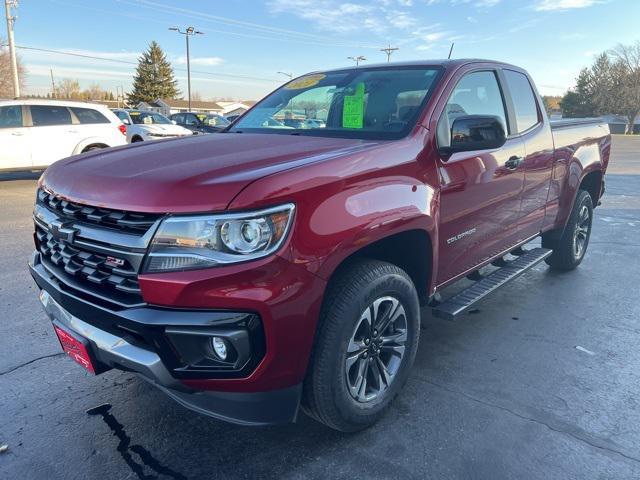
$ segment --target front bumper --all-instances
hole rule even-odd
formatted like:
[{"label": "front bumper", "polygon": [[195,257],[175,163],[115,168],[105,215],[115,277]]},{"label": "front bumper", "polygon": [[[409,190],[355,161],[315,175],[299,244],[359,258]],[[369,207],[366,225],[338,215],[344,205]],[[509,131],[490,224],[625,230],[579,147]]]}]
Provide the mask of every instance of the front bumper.
[{"label": "front bumper", "polygon": [[29,264],[32,276],[41,289],[40,298],[46,313],[52,321],[56,320],[72,331],[88,340],[96,359],[107,367],[134,372],[160,389],[186,407],[203,414],[234,423],[245,425],[266,425],[292,422],[296,419],[302,390],[301,383],[275,390],[252,392],[199,391],[187,385],[184,378],[178,378],[175,369],[169,369],[155,349],[163,349],[156,341],[144,342],[142,336],[136,332],[168,326],[210,326],[214,317],[234,315],[228,312],[180,311],[143,307],[116,312],[91,303],[62,289],[48,273],[35,254]]}]

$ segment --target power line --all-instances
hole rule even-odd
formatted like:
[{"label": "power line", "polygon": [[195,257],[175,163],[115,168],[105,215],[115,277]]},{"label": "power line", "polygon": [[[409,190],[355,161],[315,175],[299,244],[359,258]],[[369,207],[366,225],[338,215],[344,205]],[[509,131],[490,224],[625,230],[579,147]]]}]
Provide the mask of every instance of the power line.
[{"label": "power line", "polygon": [[[18,45],[16,45],[16,49],[35,51],[82,58],[129,65],[137,66],[138,62],[109,58],[101,57],[90,55],[63,51]],[[265,78],[234,74],[217,73],[204,71],[190,70],[194,73],[214,76],[262,81],[280,83],[280,80],[276,79]],[[186,71],[186,69],[179,68],[174,68],[174,70]]]},{"label": "power line", "polygon": [[[323,46],[331,46],[361,48],[377,48],[376,46],[365,44],[350,42],[327,42],[326,37],[319,35],[300,32],[249,22],[213,15],[207,13],[159,3],[147,0],[114,0],[119,3],[125,3],[139,7],[150,9],[164,13],[174,15],[178,14],[190,18],[196,19],[200,22],[214,22],[238,28],[243,28],[260,32],[272,35],[278,35],[281,37],[257,37],[271,40],[286,41]],[[249,34],[244,34],[236,32],[222,31],[217,31],[220,33],[242,36],[249,36]]]}]

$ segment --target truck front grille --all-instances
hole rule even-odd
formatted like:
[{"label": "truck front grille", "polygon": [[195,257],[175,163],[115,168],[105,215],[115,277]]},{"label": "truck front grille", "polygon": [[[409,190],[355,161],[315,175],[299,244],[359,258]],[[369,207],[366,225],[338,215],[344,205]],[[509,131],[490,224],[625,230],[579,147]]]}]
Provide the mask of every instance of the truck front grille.
[{"label": "truck front grille", "polygon": [[39,189],[34,212],[36,249],[45,268],[67,288],[96,298],[103,303],[108,302],[121,307],[130,307],[143,304],[138,277],[148,244],[161,215],[117,211],[69,202]]},{"label": "truck front grille", "polygon": [[42,189],[38,189],[38,203],[45,206],[52,211],[65,218],[102,226],[108,228],[114,228],[126,232],[136,234],[144,234],[154,224],[158,217],[158,214],[151,214],[113,210],[80,204],[68,201],[61,198]]}]

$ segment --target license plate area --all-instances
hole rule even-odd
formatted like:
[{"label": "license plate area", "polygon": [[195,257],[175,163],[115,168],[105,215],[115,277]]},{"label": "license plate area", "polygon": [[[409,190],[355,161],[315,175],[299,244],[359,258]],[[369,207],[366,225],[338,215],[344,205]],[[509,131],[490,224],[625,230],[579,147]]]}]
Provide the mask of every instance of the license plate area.
[{"label": "license plate area", "polygon": [[87,370],[91,374],[96,375],[108,369],[107,367],[98,362],[93,354],[89,341],[81,336],[62,325],[60,321],[54,320],[53,327],[63,350],[70,358]]}]

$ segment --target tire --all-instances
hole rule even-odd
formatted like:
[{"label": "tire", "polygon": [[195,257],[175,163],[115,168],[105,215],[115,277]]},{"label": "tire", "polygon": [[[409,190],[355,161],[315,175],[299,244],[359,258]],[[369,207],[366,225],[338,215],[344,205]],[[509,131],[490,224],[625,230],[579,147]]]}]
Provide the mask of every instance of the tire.
[{"label": "tire", "polygon": [[138,136],[134,136],[131,141],[131,143],[133,143],[142,142],[143,140],[142,138]]},{"label": "tire", "polygon": [[[359,431],[372,425],[381,418],[406,381],[416,356],[420,330],[420,313],[418,296],[413,282],[403,270],[389,263],[373,260],[359,260],[343,268],[330,283],[323,305],[317,331],[316,340],[303,390],[302,408],[310,416],[333,429],[344,432]],[[385,327],[379,332],[374,327],[384,323]]]},{"label": "tire", "polygon": [[552,255],[545,260],[548,265],[554,269],[559,270],[566,271],[574,269],[581,263],[585,256],[591,234],[593,217],[593,203],[590,194],[584,190],[579,190],[566,226],[562,235],[559,239],[553,239],[543,236],[543,247],[553,249]]}]

